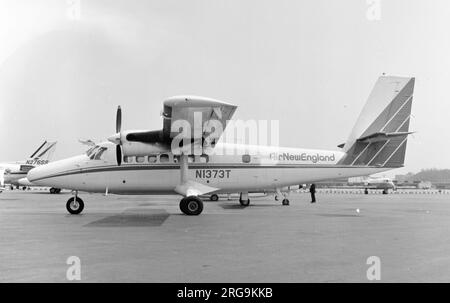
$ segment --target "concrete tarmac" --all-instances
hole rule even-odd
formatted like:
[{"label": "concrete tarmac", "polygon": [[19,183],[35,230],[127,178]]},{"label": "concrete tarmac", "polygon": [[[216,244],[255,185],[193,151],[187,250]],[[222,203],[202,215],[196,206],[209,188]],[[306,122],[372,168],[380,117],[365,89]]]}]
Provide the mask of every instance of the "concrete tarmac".
[{"label": "concrete tarmac", "polygon": [[0,282],[68,282],[66,275],[69,265],[65,263],[70,256],[77,256],[81,262],[81,282],[367,282],[368,258],[372,256],[380,257],[381,282],[450,282],[450,195],[397,195],[317,194],[318,204],[309,204],[309,194],[291,194],[289,206],[283,206],[271,197],[252,199],[250,207],[242,208],[237,200],[231,201],[206,202],[202,215],[192,217],[181,214],[178,205],[180,198],[176,196],[126,196],[90,194],[79,194],[86,204],[82,215],[69,215],[64,207],[71,194],[51,195],[43,191],[14,191],[0,193]]}]

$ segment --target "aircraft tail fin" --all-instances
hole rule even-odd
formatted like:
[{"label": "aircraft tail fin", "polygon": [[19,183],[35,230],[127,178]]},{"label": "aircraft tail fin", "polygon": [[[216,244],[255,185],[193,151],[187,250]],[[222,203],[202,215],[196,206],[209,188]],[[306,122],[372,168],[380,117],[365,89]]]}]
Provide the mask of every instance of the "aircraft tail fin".
[{"label": "aircraft tail fin", "polygon": [[40,145],[38,149],[30,156],[28,160],[43,160],[48,163],[52,159],[55,148],[57,141],[51,142],[44,141],[44,143]]},{"label": "aircraft tail fin", "polygon": [[412,134],[409,130],[410,118],[412,106],[415,78],[405,77],[382,76],[377,81],[346,143],[342,147],[347,154],[340,163],[344,165],[365,166],[372,166],[392,168],[402,167],[404,164],[408,134]]}]

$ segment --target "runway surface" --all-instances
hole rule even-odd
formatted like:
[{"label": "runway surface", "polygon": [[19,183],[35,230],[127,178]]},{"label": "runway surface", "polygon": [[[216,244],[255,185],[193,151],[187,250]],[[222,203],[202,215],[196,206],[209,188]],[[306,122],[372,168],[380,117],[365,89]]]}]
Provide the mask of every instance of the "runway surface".
[{"label": "runway surface", "polygon": [[307,194],[291,194],[291,206],[283,206],[271,197],[253,199],[249,208],[240,207],[237,200],[231,201],[206,202],[204,212],[199,216],[193,217],[182,215],[178,208],[179,196],[106,196],[95,194],[80,194],[86,205],[82,215],[74,216],[67,213],[65,207],[69,194],[51,195],[41,191],[24,192],[15,190],[0,193],[0,282],[66,282],[67,258],[76,255],[81,261],[81,282],[368,282],[366,273],[369,267],[366,262],[371,255],[381,259],[381,282],[450,282],[450,195],[397,195],[317,194],[319,204],[311,205]]}]

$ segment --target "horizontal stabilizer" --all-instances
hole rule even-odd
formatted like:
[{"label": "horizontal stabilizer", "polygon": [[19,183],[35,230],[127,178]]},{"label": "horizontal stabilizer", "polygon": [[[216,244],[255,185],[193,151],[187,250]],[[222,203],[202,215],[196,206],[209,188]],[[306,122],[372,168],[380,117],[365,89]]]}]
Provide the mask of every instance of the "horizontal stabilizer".
[{"label": "horizontal stabilizer", "polygon": [[356,140],[357,142],[370,143],[378,142],[400,137],[404,137],[408,135],[415,133],[413,132],[395,132],[391,133],[379,132],[366,136],[365,136]]}]

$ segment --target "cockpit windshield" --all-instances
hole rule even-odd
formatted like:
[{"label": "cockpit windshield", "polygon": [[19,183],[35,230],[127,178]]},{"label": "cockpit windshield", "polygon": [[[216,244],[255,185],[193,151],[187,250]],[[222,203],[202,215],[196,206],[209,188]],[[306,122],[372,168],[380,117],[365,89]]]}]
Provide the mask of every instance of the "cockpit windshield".
[{"label": "cockpit windshield", "polygon": [[107,149],[106,147],[95,146],[86,151],[86,155],[92,160],[100,160],[103,154]]},{"label": "cockpit windshield", "polygon": [[99,146],[95,146],[93,147],[92,147],[86,151],[86,154],[89,158],[93,152],[94,154],[94,152],[98,147]]}]

